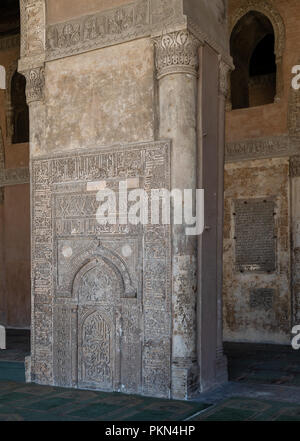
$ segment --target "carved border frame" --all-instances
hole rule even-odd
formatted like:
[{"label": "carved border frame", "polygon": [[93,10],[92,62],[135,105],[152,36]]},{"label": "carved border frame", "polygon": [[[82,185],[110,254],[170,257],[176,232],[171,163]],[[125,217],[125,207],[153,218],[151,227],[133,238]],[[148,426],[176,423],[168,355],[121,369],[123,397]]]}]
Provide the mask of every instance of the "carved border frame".
[{"label": "carved border frame", "polygon": [[[78,316],[78,306],[71,302],[55,298],[56,287],[55,285],[56,245],[55,221],[53,213],[53,198],[58,186],[62,186],[60,191],[68,193],[70,186],[109,178],[102,176],[104,162],[111,156],[120,154],[120,160],[114,162],[111,178],[123,178],[123,161],[128,162],[133,154],[132,170],[127,172],[128,177],[145,175],[144,188],[148,193],[158,180],[153,171],[162,164],[165,185],[170,188],[170,140],[153,142],[112,146],[89,150],[68,152],[56,155],[42,156],[32,160],[31,166],[32,172],[32,307],[32,380],[40,384],[55,384],[55,370],[68,373],[65,386],[73,385],[76,378],[76,370],[70,360],[76,351],[76,343],[72,340],[66,343],[68,348],[66,353],[64,347],[53,346],[53,335],[57,337],[61,333],[70,338],[70,326],[74,327]],[[169,398],[171,379],[171,331],[172,327],[171,308],[171,233],[169,227],[145,226],[143,233],[145,252],[145,258],[143,264],[143,304],[147,314],[147,322],[157,326],[162,325],[164,329],[157,338],[151,334],[147,336],[140,326],[143,344],[142,366],[144,377],[141,394]],[[123,298],[122,303],[122,310],[134,311],[142,307],[135,298]],[[65,318],[62,330],[59,326],[59,317],[55,314],[56,309]],[[60,354],[61,363],[54,363],[53,354]],[[140,317],[146,321],[146,314]],[[92,232],[89,237],[95,237]],[[165,246],[160,246],[164,240]],[[134,152],[138,152],[136,159]],[[161,273],[157,271],[158,265]]]},{"label": "carved border frame", "polygon": [[242,140],[234,142],[228,142],[225,147],[225,159],[226,163],[265,158],[286,157],[297,154],[300,150],[300,138],[293,138],[288,135],[280,135],[278,136],[273,136]]}]

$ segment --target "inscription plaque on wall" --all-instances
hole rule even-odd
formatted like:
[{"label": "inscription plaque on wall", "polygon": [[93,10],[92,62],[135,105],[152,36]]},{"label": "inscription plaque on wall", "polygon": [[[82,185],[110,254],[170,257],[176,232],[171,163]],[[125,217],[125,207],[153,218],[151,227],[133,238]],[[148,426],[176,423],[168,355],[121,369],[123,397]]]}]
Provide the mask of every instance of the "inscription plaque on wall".
[{"label": "inscription plaque on wall", "polygon": [[260,289],[255,289],[250,292],[250,308],[253,309],[259,310],[263,310],[267,311],[272,309],[273,305],[273,301],[275,293],[274,289],[269,289],[264,288]]},{"label": "inscription plaque on wall", "polygon": [[252,272],[256,271],[263,272],[273,272],[276,268],[276,250],[275,223],[274,219],[275,203],[273,200],[258,199],[251,199],[249,200],[239,200],[235,201],[234,215],[235,221],[235,263],[236,271],[243,272]]}]

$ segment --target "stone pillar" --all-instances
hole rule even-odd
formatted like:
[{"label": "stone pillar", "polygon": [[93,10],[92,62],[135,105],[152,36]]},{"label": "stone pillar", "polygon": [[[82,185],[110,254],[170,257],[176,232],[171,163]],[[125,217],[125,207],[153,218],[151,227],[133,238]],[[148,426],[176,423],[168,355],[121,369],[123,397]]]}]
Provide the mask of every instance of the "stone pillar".
[{"label": "stone pillar", "polygon": [[[50,367],[51,353],[50,336],[49,331],[51,310],[50,306],[45,307],[42,300],[35,294],[43,291],[45,283],[50,287],[51,285],[51,274],[46,272],[47,268],[42,260],[40,264],[41,268],[32,266],[31,273],[32,296],[31,299],[31,356],[26,358],[25,366],[26,376],[26,382],[36,381],[41,384],[51,384],[52,380],[51,375],[47,374],[52,371]],[[26,77],[26,97],[29,108],[30,134],[30,164],[35,155],[41,151],[45,138],[45,114],[44,91],[45,80],[44,73],[44,65],[20,71]],[[50,238],[44,237],[42,244],[39,238],[32,237],[32,257],[42,246],[45,259],[48,260],[51,255],[52,243]],[[47,350],[42,347],[37,347],[35,334],[37,330],[43,335],[48,334],[46,340],[49,340]],[[32,213],[32,224],[35,222],[46,223],[51,221],[45,218],[44,213]],[[46,205],[50,203],[50,195],[48,200],[43,201]],[[45,310],[46,314],[42,314]],[[32,232],[34,227],[31,227]],[[48,282],[45,281],[48,277]]]},{"label": "stone pillar", "polygon": [[291,157],[290,164],[291,194],[292,227],[292,325],[300,325],[300,156]]},{"label": "stone pillar", "polygon": [[219,154],[217,159],[218,161],[218,196],[217,200],[218,206],[217,241],[217,298],[217,337],[216,360],[216,381],[221,383],[228,380],[227,359],[224,355],[223,350],[223,264],[223,236],[224,214],[224,178],[225,156],[225,112],[229,91],[229,73],[231,69],[220,57],[219,74],[219,105],[218,128],[218,150]]},{"label": "stone pillar", "polygon": [[[200,43],[192,34],[185,30],[167,34],[154,39],[156,50],[156,65],[159,93],[159,136],[163,139],[168,138],[172,139],[171,168],[171,189],[196,189],[197,183],[197,145],[196,126],[197,104],[197,78],[199,61],[198,50]],[[172,297],[173,319],[172,364],[172,399],[188,399],[198,390],[198,371],[196,351],[196,319],[195,314],[197,290],[197,238],[193,236],[187,236],[185,231],[186,225],[173,225],[172,230]]]},{"label": "stone pillar", "polygon": [[[40,237],[31,236],[31,254],[32,258],[31,281],[32,288],[31,309],[31,358],[26,360],[26,380],[44,384],[53,384],[52,353],[52,313],[51,296],[49,301],[44,294],[45,290],[51,293],[52,285],[51,263],[52,249],[52,239],[45,234],[47,225],[51,224],[51,219],[46,217],[47,209],[50,203],[50,195],[43,198],[43,205],[44,211],[36,212],[32,211],[32,225],[35,223],[39,224],[44,232]],[[44,92],[45,78],[44,74],[45,68],[46,7],[46,0],[20,0],[21,28],[21,57],[18,64],[18,71],[26,77],[26,95],[29,108],[30,134],[30,167],[32,167],[32,160],[40,153],[45,142],[45,113]],[[33,264],[34,258],[38,254],[38,264]]]}]

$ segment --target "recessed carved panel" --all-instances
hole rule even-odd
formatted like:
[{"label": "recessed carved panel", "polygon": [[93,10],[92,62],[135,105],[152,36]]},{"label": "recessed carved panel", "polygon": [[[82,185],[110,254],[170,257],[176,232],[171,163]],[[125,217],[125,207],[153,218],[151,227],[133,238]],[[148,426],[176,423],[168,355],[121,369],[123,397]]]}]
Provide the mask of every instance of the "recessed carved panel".
[{"label": "recessed carved panel", "polygon": [[113,390],[114,364],[113,350],[114,342],[114,332],[112,324],[104,316],[102,311],[97,310],[92,312],[88,311],[81,319],[79,323],[80,329],[79,352],[79,385],[87,387],[97,386],[102,389]]},{"label": "recessed carved panel", "polygon": [[81,285],[79,293],[79,299],[80,303],[89,302],[97,303],[98,302],[109,302],[112,292],[120,298],[124,290],[123,280],[116,270],[113,269],[112,266],[100,259],[98,263],[94,263],[93,265],[81,279]]}]

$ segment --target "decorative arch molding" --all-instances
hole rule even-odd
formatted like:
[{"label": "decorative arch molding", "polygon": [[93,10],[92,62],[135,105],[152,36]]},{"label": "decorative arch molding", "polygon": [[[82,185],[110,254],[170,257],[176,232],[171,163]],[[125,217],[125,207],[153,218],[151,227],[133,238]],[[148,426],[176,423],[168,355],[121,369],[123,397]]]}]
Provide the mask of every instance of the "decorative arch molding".
[{"label": "decorative arch molding", "polygon": [[275,40],[275,50],[277,69],[277,81],[275,102],[278,102],[282,98],[283,92],[283,56],[285,48],[286,37],[285,24],[278,10],[274,7],[272,3],[266,0],[247,0],[243,6],[237,9],[229,21],[230,25],[230,37],[237,23],[248,13],[252,11],[260,12],[268,18],[272,24],[274,30]]},{"label": "decorative arch molding", "polygon": [[283,56],[285,48],[285,27],[284,22],[281,16],[278,11],[269,1],[263,0],[247,0],[243,6],[237,9],[237,10],[233,15],[230,20],[230,36],[238,21],[250,11],[256,11],[266,15],[271,22],[273,26],[275,35],[275,51],[277,57]]},{"label": "decorative arch molding", "polygon": [[88,250],[75,256],[70,263],[70,267],[73,268],[71,279],[71,291],[73,296],[77,293],[82,277],[90,270],[96,267],[101,261],[108,265],[120,280],[123,286],[123,293],[120,297],[127,298],[137,298],[137,291],[133,284],[126,264],[121,257],[114,252],[105,247],[101,246],[96,249]]},{"label": "decorative arch molding", "polygon": [[[117,300],[123,297],[125,292],[125,288],[123,278],[121,274],[115,266],[109,261],[104,258],[100,257],[96,257],[88,262],[84,267],[79,270],[74,279],[72,292],[74,297],[78,298],[79,303],[86,300],[87,297],[91,296],[92,292],[86,293],[85,297],[82,294],[82,287],[85,283],[87,277],[94,272],[94,277],[97,281],[93,281],[94,285],[101,286],[101,279],[108,278],[105,282],[106,287],[102,287],[107,289],[107,286],[110,286],[109,282],[113,283],[113,289],[111,293]],[[98,278],[97,269],[101,270],[101,276]],[[99,300],[93,299],[95,301]],[[90,287],[90,284],[87,286]]]}]

